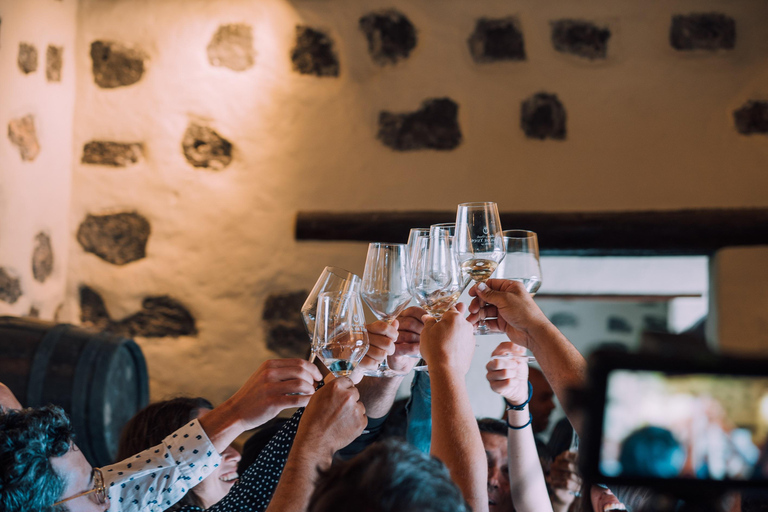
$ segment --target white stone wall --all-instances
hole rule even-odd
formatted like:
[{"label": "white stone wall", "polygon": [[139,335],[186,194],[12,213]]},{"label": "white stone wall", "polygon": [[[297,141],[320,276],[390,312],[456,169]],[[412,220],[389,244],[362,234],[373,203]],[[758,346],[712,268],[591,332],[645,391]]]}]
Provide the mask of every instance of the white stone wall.
[{"label": "white stone wall", "polygon": [[[196,319],[197,336],[138,339],[149,361],[153,398],[182,393],[204,395],[217,402],[233,391],[260,362],[274,354],[266,349],[262,309],[269,294],[309,289],[324,265],[331,264],[362,273],[365,243],[296,243],[291,230],[298,210],[452,209],[461,201],[494,200],[506,211],[620,210],[768,206],[768,144],[764,135],[741,136],[734,127],[733,112],[750,100],[768,99],[768,41],[764,36],[768,5],[760,0],[733,2],[681,0],[651,3],[626,0],[589,2],[466,0],[216,0],[80,0],[76,54],[77,97],[74,133],[74,185],[69,234],[70,257],[66,319],[79,320],[78,288],[85,284],[100,293],[113,320],[139,312],[144,297],[167,295],[182,303]],[[376,139],[379,111],[415,111],[425,99],[447,97],[457,103],[462,142],[455,150],[395,152]],[[74,237],[85,215],[137,211],[152,224],[145,257],[118,267],[84,251]],[[415,25],[419,40],[409,59],[381,68],[370,58],[358,19],[381,8],[397,8]],[[677,52],[669,44],[670,19],[675,13],[722,11],[737,21],[737,42],[733,51]],[[526,61],[477,64],[470,56],[467,41],[479,17],[517,16],[526,44]],[[97,40],[115,41],[147,54],[145,75],[135,84],[112,89],[97,88],[91,71],[90,44]],[[585,61],[553,50],[549,22],[563,17],[606,23],[612,32],[606,61]],[[296,24],[323,29],[332,39],[341,64],[339,78],[302,75],[291,69]],[[527,139],[520,127],[520,103],[537,92],[556,94],[567,111],[567,136],[563,141]],[[231,164],[218,171],[192,167],[181,152],[182,137],[191,120],[208,125],[233,144]],[[256,60],[251,68],[239,72],[209,64],[206,48],[221,24],[250,24]],[[80,164],[83,146],[92,139],[144,144],[142,159],[124,168]]]},{"label": "white stone wall", "polygon": [[[17,278],[19,295],[13,293],[0,300],[0,314],[21,315],[37,315],[52,320],[64,299],[68,252],[70,244],[69,223],[72,159],[72,129],[75,98],[75,40],[77,0],[0,0],[0,266],[14,283]],[[13,143],[9,134],[9,123],[31,116],[35,137],[27,131],[25,161],[19,146]],[[44,257],[46,270],[34,277],[32,260],[39,232],[49,237],[53,260]],[[61,74],[49,77],[46,71],[48,46],[63,48]],[[21,43],[36,48],[37,66],[25,58],[24,72],[18,62],[19,48]]]}]

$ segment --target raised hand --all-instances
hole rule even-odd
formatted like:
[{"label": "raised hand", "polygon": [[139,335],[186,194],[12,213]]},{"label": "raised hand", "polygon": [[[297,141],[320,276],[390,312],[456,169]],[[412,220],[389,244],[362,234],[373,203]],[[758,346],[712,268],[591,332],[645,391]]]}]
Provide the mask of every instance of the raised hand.
[{"label": "raised hand", "polygon": [[423,329],[424,325],[422,318],[427,312],[423,309],[417,306],[412,306],[403,311],[397,319],[399,323],[398,332],[398,337],[395,343],[395,353],[389,357],[389,364],[391,368],[399,372],[405,373],[409,372],[419,360],[417,357],[412,357],[420,353],[420,335]]},{"label": "raised hand", "polygon": [[475,297],[470,304],[468,321],[474,324],[487,317],[496,317],[496,319],[488,319],[485,324],[493,331],[506,333],[510,340],[529,349],[532,342],[530,330],[536,326],[549,321],[530,296],[521,282],[499,279],[490,279],[485,283],[480,283],[472,287],[469,292],[471,296]]},{"label": "raised hand", "polygon": [[398,323],[396,319],[391,325],[383,321],[379,320],[367,325],[366,328],[368,332],[369,346],[365,356],[360,363],[351,376],[352,381],[356,384],[360,382],[363,377],[364,370],[375,370],[384,359],[395,352],[395,341],[398,336]]},{"label": "raised hand", "polygon": [[509,403],[516,405],[524,403],[528,397],[528,359],[524,355],[526,349],[511,342],[503,342],[492,351],[492,356],[513,356],[506,358],[492,358],[486,365],[488,381],[492,390],[505,398]]},{"label": "raised hand", "polygon": [[338,377],[318,390],[309,402],[302,417],[298,429],[296,439],[301,440],[302,446],[309,450],[331,456],[338,450],[348,445],[361,434],[367,424],[364,405],[359,400],[360,396],[352,381],[346,377]]},{"label": "raised hand", "polygon": [[470,367],[475,348],[475,342],[471,324],[463,318],[464,304],[459,304],[445,313],[439,323],[432,317],[426,314],[422,319],[424,325],[421,335],[420,347],[422,355],[430,368],[430,372],[443,369],[454,371],[461,375],[466,375]]},{"label": "raised hand", "polygon": [[275,359],[266,361],[257,369],[240,389],[229,399],[224,404],[232,410],[240,420],[244,429],[254,428],[275,417],[278,413],[287,408],[302,407],[308,404],[311,396],[315,393],[315,382],[322,380],[322,375],[315,366],[303,359]]},{"label": "raised hand", "polygon": [[575,499],[577,493],[581,490],[582,484],[582,480],[578,472],[577,457],[577,453],[569,451],[564,451],[555,457],[554,461],[551,464],[549,474],[545,477],[552,491],[552,495],[553,508],[560,510],[567,510],[569,506]]}]

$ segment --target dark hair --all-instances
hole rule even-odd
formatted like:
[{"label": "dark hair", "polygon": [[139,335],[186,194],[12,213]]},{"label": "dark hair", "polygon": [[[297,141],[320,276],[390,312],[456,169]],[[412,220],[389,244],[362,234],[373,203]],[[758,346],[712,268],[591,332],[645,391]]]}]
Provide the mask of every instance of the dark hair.
[{"label": "dark hair", "polygon": [[32,512],[58,510],[65,510],[62,506],[52,508],[52,504],[62,498],[65,488],[65,482],[55,471],[49,459],[64,456],[69,450],[73,441],[73,431],[69,419],[63,410],[55,406],[49,405],[44,407],[15,410],[6,410],[0,406],[0,510],[7,512]]},{"label": "dark hair", "polygon": [[508,429],[507,424],[503,421],[498,419],[492,418],[485,418],[481,419],[478,419],[477,422],[480,432],[484,432],[488,433],[502,436],[507,437],[508,433]]},{"label": "dark hair", "polygon": [[[163,439],[177,430],[196,417],[201,408],[213,409],[213,405],[206,399],[199,397],[195,398],[179,397],[168,400],[151,404],[140,411],[127,422],[122,431],[118,449],[117,460],[123,460],[151,447],[160,444]],[[172,511],[188,505],[201,507],[205,506],[195,492],[193,487],[177,504],[167,510]]]},{"label": "dark hair", "polygon": [[351,460],[337,461],[328,471],[321,471],[307,512],[339,512],[363,510],[370,512],[471,512],[469,507],[458,488],[451,479],[447,468],[438,460],[417,450],[408,444],[392,439],[373,444]]},{"label": "dark hair", "polygon": [[621,476],[636,476],[670,478],[679,475],[685,459],[685,453],[683,447],[669,430],[655,426],[646,426],[631,433],[622,444],[619,460],[621,464]]}]

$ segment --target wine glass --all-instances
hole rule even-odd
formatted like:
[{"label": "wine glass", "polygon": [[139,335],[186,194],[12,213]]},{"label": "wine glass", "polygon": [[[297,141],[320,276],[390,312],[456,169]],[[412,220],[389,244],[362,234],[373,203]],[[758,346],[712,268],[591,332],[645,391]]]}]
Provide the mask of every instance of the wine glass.
[{"label": "wine glass", "polygon": [[408,248],[408,253],[411,264],[411,272],[413,269],[413,264],[415,257],[415,253],[417,249],[419,239],[429,237],[430,228],[411,228],[410,230],[407,244]]},{"label": "wine glass", "polygon": [[494,275],[498,278],[519,281],[524,285],[527,291],[533,295],[538,291],[542,282],[542,277],[537,236],[535,232],[524,230],[507,230],[503,232],[503,237],[506,255],[503,261],[498,266]]},{"label": "wine glass", "polygon": [[365,324],[364,312],[359,293],[355,292],[335,292],[323,292],[318,294],[314,336],[316,341],[318,357],[333,374],[337,377],[350,375],[365,355],[369,346],[368,334]]},{"label": "wine glass", "polygon": [[[410,301],[411,297],[408,287],[408,280],[410,273],[410,266],[407,246],[403,244],[371,243],[368,250],[361,288],[361,295],[377,319],[385,321],[390,325],[404,309]],[[389,369],[386,357],[377,369],[366,371],[364,375],[379,377],[390,377],[403,375],[403,373]]]},{"label": "wine glass", "polygon": [[[465,285],[461,269],[453,249],[453,239],[450,235],[450,229],[445,227],[433,226],[429,237],[420,239],[414,262],[410,283],[410,291],[417,303],[431,315],[439,321],[448,309],[455,305],[464,289]],[[418,371],[425,370],[426,366],[420,365],[413,369]]]},{"label": "wine glass", "polygon": [[[490,202],[476,202],[472,203],[463,203],[458,206],[456,223],[455,248],[462,270],[470,278],[477,283],[485,282],[491,276],[505,256],[500,218],[496,203]],[[476,334],[489,334],[490,330],[482,319],[477,325]]]},{"label": "wine glass", "polygon": [[330,266],[324,268],[301,309],[301,315],[311,342],[311,352],[309,361],[313,362],[316,355],[317,344],[314,340],[315,322],[315,316],[317,308],[317,303],[319,294],[325,292],[359,292],[361,282],[360,277],[341,268]]}]

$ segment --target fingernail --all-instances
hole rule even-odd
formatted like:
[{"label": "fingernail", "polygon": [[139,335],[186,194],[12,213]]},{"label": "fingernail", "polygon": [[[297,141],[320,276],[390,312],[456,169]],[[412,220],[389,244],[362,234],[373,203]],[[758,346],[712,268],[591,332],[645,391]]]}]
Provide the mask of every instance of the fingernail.
[{"label": "fingernail", "polygon": [[488,287],[487,286],[485,283],[479,283],[477,286],[478,290],[483,291],[487,290]]}]

